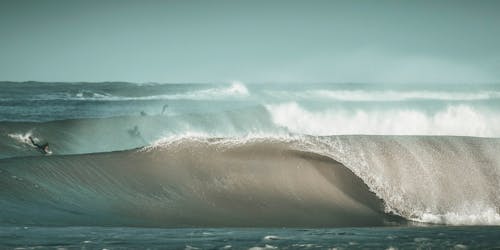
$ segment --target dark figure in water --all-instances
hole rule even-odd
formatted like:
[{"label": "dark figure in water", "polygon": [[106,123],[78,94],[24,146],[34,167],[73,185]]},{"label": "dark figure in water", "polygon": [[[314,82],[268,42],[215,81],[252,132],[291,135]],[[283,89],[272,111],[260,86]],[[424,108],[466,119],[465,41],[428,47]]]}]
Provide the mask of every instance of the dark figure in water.
[{"label": "dark figure in water", "polygon": [[147,116],[147,113],[145,111],[141,111],[140,114],[142,116]]},{"label": "dark figure in water", "polygon": [[165,111],[168,106],[168,104],[167,104],[163,105],[163,106],[161,114],[163,115]]},{"label": "dark figure in water", "polygon": [[128,132],[130,136],[135,137],[139,137],[141,136],[139,131],[138,126],[134,126],[134,128],[133,129],[129,129]]},{"label": "dark figure in water", "polygon": [[38,150],[43,154],[49,154],[51,153],[49,147],[49,143],[46,143],[42,145],[36,143],[31,136],[29,138],[32,144],[37,147]]}]

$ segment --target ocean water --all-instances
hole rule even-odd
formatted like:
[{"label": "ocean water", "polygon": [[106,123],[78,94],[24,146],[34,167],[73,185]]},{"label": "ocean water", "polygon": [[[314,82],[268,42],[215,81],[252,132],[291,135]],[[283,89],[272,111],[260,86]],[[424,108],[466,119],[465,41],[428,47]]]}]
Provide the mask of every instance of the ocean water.
[{"label": "ocean water", "polygon": [[[247,84],[239,82],[214,84],[58,83],[26,82],[22,83],[0,82],[0,246],[4,248],[71,248],[100,249],[124,248],[216,249],[397,248],[491,248],[500,246],[500,90],[500,85],[453,85],[321,84]],[[52,153],[44,156],[30,143],[29,136],[39,143],[49,143]]]},{"label": "ocean water", "polygon": [[208,228],[186,229],[135,228],[79,227],[60,228],[34,227],[8,227],[0,230],[1,244],[5,248],[30,249],[41,249],[45,248],[62,249],[122,249],[126,248],[141,249],[250,249],[254,250],[265,249],[486,249],[497,248],[500,242],[498,238],[498,229],[487,227],[386,227],[364,228],[327,228],[319,229],[303,228],[299,229],[293,228],[284,229],[268,228]]}]

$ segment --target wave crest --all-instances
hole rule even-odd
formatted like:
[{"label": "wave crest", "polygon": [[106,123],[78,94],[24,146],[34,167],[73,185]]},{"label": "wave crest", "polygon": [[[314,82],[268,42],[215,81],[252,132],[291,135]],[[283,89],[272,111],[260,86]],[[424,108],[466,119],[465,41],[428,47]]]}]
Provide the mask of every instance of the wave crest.
[{"label": "wave crest", "polygon": [[316,135],[349,134],[399,135],[454,135],[488,137],[500,137],[500,114],[492,111],[487,112],[465,105],[454,105],[433,113],[409,109],[398,109],[381,111],[377,110],[354,110],[330,109],[318,111],[309,111],[294,102],[266,106],[274,123],[285,128],[294,133]]},{"label": "wave crest", "polygon": [[[88,215],[103,219],[102,223],[115,225],[196,226],[341,226],[378,225],[402,221],[390,214],[396,214],[408,220],[420,222],[459,225],[500,225],[500,199],[498,195],[500,188],[500,139],[460,137],[404,136],[313,136],[229,138],[188,137],[174,138],[140,150],[81,155],[0,159],[0,202],[5,213],[0,214],[0,221],[7,222],[13,220],[20,223],[35,217],[43,224],[89,223]],[[30,215],[29,206],[48,211],[45,219]]]},{"label": "wave crest", "polygon": [[500,99],[500,92],[496,91],[459,92],[439,91],[427,91],[421,90],[405,91],[387,90],[383,91],[355,90],[329,90],[323,89],[321,90],[307,90],[302,92],[278,91],[266,91],[269,95],[283,98],[306,99],[304,100],[317,99],[324,99],[351,102],[380,102],[397,101],[420,100],[461,101],[472,101],[483,100]]}]

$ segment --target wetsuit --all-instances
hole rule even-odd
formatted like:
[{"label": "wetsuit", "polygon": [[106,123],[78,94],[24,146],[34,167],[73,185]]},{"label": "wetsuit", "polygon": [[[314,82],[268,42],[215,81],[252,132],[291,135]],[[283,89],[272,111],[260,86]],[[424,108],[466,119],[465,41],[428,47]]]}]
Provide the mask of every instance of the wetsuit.
[{"label": "wetsuit", "polygon": [[48,154],[48,153],[45,149],[46,146],[48,146],[48,143],[46,143],[42,145],[36,143],[32,138],[33,137],[29,137],[30,140],[33,145],[37,147],[40,152],[44,154]]}]

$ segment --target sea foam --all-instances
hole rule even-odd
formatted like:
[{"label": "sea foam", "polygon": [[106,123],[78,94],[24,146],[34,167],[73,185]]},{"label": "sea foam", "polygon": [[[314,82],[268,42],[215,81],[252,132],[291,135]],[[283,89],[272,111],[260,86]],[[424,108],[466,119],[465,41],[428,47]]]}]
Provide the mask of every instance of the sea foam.
[{"label": "sea foam", "polygon": [[453,135],[487,137],[500,137],[500,113],[496,111],[481,110],[467,105],[452,105],[432,113],[414,109],[397,108],[386,110],[347,110],[339,108],[335,108],[313,111],[307,109],[295,102],[289,102],[278,104],[266,105],[274,123],[280,126],[287,128],[290,132],[297,133],[315,135],[356,134],[395,135]]}]

